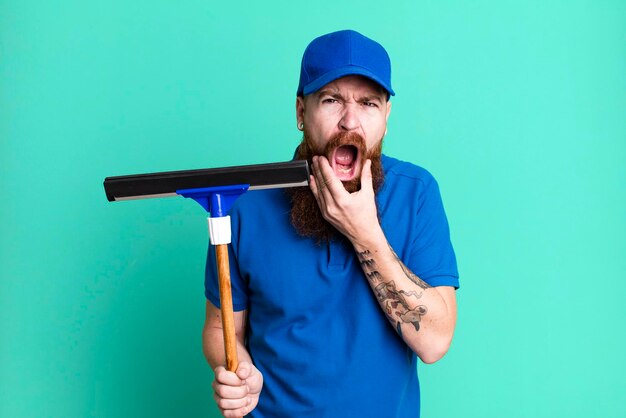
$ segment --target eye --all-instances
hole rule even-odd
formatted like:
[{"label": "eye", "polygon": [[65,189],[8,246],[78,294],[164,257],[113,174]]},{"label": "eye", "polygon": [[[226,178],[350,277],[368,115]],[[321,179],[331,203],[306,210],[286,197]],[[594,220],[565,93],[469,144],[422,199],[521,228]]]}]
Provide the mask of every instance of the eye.
[{"label": "eye", "polygon": [[337,103],[337,100],[333,98],[326,98],[322,100],[322,103]]},{"label": "eye", "polygon": [[365,101],[364,103],[363,101],[363,105],[367,107],[376,108],[378,107],[378,104],[374,102],[369,101]]}]

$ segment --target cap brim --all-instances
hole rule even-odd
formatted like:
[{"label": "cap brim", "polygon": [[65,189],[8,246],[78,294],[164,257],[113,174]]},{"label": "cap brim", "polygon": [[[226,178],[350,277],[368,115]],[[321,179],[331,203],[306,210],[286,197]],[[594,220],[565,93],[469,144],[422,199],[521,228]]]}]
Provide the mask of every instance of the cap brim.
[{"label": "cap brim", "polygon": [[342,77],[350,75],[361,75],[374,81],[383,87],[392,97],[396,94],[391,87],[378,78],[378,77],[368,70],[362,67],[354,66],[344,66],[324,74],[303,87],[302,95],[308,95],[315,92],[327,84]]}]

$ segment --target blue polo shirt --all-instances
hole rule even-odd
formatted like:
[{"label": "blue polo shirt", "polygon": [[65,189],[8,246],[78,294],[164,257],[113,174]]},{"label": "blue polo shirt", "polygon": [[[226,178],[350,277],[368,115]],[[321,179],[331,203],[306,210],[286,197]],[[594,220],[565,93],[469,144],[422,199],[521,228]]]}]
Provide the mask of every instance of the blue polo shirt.
[{"label": "blue polo shirt", "polygon": [[[283,189],[248,191],[238,199],[230,213],[232,220],[232,243],[229,247],[234,310],[248,310],[247,347],[257,368],[264,374],[264,385],[258,406],[250,417],[334,417],[419,418],[420,398],[416,356],[400,338],[383,313],[362,271],[354,250],[347,240],[341,239],[317,246],[313,240],[298,236],[290,222],[290,201]],[[425,169],[383,155],[385,181],[376,198],[382,227],[389,243],[408,268],[432,286],[459,286],[458,274],[447,221],[436,181]],[[210,245],[206,268],[205,295],[214,305],[220,307],[214,249]]]}]

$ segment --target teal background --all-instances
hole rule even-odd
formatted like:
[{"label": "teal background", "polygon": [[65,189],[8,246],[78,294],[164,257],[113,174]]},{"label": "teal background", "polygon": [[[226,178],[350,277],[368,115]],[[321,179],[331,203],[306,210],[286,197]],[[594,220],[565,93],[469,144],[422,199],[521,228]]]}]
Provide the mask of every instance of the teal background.
[{"label": "teal background", "polygon": [[461,274],[458,328],[451,351],[440,363],[421,367],[424,417],[625,417],[625,407],[626,179],[626,5],[625,1],[354,1],[280,2],[0,0],[0,417],[214,417],[210,371],[201,353],[200,334],[204,314],[203,271],[207,239],[205,215],[198,205],[179,199],[160,199],[108,204],[101,185],[105,176],[288,160],[299,139],[294,113],[299,60],[306,45],[315,35],[351,27],[383,43],[392,57],[395,98],[384,152],[426,166],[439,180],[450,223]]}]

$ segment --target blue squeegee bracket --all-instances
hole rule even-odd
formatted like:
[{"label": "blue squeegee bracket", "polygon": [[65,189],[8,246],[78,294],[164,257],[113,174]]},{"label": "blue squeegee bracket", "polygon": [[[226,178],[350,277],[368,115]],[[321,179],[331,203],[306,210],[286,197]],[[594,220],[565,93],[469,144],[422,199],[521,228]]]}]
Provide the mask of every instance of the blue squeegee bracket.
[{"label": "blue squeegee bracket", "polygon": [[186,198],[191,198],[201,205],[209,213],[211,217],[225,217],[237,198],[247,191],[250,185],[248,184],[242,184],[240,185],[235,185],[199,188],[176,190],[176,193]]}]

